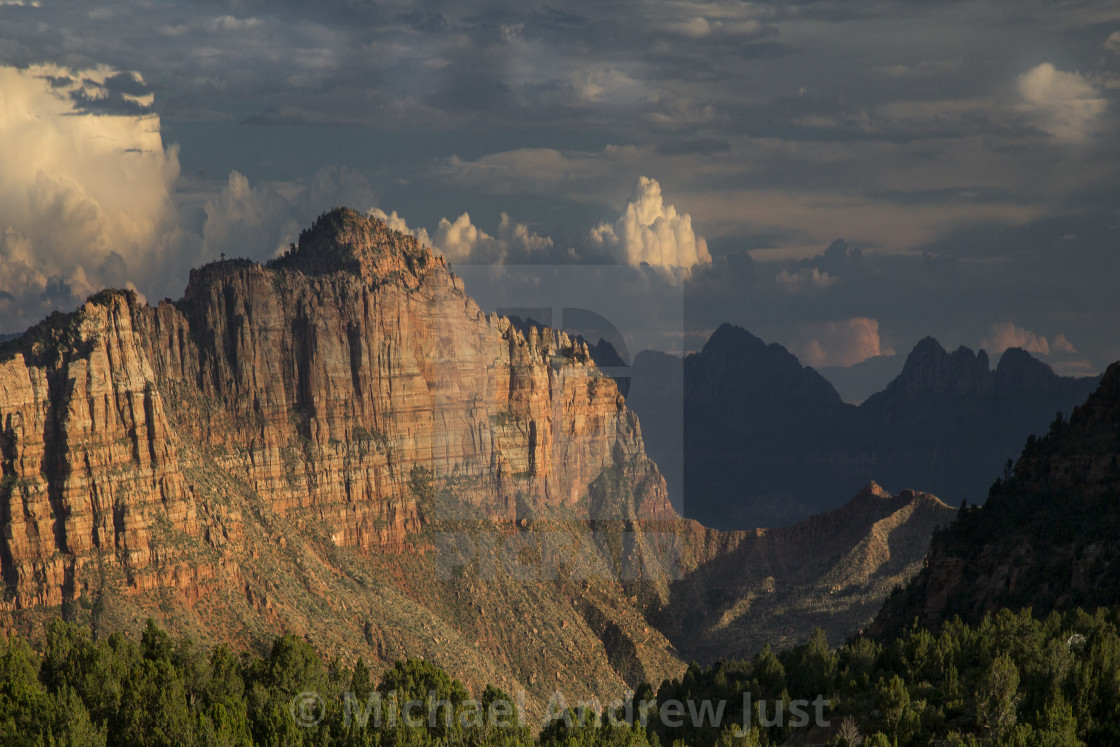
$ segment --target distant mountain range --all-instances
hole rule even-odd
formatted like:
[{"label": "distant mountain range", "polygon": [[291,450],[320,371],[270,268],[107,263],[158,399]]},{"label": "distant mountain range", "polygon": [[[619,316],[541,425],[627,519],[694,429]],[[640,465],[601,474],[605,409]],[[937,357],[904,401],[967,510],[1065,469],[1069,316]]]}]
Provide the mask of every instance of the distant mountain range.
[{"label": "distant mountain range", "polygon": [[873,628],[878,633],[896,633],[915,620],[931,627],[957,614],[970,623],[999,607],[1030,608],[1039,617],[1051,611],[1082,607],[1090,609],[1120,601],[1120,490],[1120,364],[1113,363],[1105,373],[1096,392],[1066,420],[1055,420],[1044,438],[1029,437],[1010,475],[995,486],[985,505],[965,510],[947,530],[936,533],[922,571],[905,589],[888,599]]},{"label": "distant mountain range", "polygon": [[[1044,431],[1059,410],[1067,413],[1091,393],[1099,378],[1058,377],[1049,366],[1016,347],[1006,351],[993,371],[986,353],[962,347],[950,354],[931,336],[918,342],[895,379],[858,406],[846,404],[829,381],[778,344],[768,344],[741,328],[723,324],[700,351],[684,358],[646,351],[636,355],[630,370],[628,404],[640,417],[647,452],[661,466],[676,504],[689,517],[713,527],[728,529],[789,525],[832,507],[874,479],[893,490],[926,490],[957,506],[963,499],[977,504],[1028,435]],[[601,345],[591,355],[605,354]],[[679,392],[675,402],[666,392]]]}]

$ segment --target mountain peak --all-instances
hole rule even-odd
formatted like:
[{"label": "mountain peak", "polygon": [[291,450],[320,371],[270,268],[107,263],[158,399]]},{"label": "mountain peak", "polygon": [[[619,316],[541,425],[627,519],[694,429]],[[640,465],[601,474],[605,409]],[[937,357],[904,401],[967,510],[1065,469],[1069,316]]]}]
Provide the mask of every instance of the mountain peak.
[{"label": "mountain peak", "polygon": [[716,329],[705,343],[703,350],[706,353],[722,350],[748,348],[762,348],[766,346],[764,342],[744,328],[725,322]]},{"label": "mountain peak", "polygon": [[856,498],[865,498],[886,499],[892,497],[890,493],[876,482],[871,480],[857,495]]},{"label": "mountain peak", "polygon": [[444,261],[412,236],[392,229],[384,222],[342,206],[322,214],[311,227],[300,234],[298,246],[268,264],[270,268],[295,270],[310,275],[330,274],[336,272],[353,272],[374,283],[395,279],[410,288],[415,288],[429,269],[444,265]]},{"label": "mountain peak", "polygon": [[907,362],[913,359],[940,359],[948,353],[934,336],[926,336],[919,341],[909,355]]},{"label": "mountain peak", "polygon": [[[984,505],[961,513],[946,532],[934,536],[923,570],[901,594],[892,596],[880,613],[873,630],[879,634],[900,630],[917,618],[923,626],[933,626],[955,615],[974,623],[995,606],[1030,610],[1042,618],[1051,610],[1077,607],[1097,608],[1113,605],[1120,599],[1115,581],[1120,552],[1114,540],[1120,513],[1116,499],[1117,460],[1120,455],[1120,364],[1112,363],[1087,401],[1073,409],[1068,421],[1056,419],[1045,437],[1029,436],[1011,474],[999,482]],[[1014,353],[1010,366],[1027,361],[1025,352]]]},{"label": "mountain peak", "polygon": [[918,342],[907,358],[901,373],[888,387],[888,391],[909,393],[926,392],[964,394],[982,393],[992,390],[992,379],[987,352],[982,349],[977,353],[964,346],[960,346],[950,355],[934,337],[926,337]]},{"label": "mountain peak", "polygon": [[1049,365],[1035,358],[1028,352],[1020,348],[1008,348],[1003,354],[995,370],[995,375],[1001,390],[1034,390],[1051,389],[1060,383],[1060,378]]}]

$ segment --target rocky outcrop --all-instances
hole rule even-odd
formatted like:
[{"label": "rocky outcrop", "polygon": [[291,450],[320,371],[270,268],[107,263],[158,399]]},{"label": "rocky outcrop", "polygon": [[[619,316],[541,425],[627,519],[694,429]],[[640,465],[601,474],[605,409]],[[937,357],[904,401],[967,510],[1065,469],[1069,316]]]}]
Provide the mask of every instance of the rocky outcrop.
[{"label": "rocky outcrop", "polygon": [[4,569],[14,609],[82,594],[81,566],[95,556],[122,569],[132,584],[169,551],[151,544],[155,527],[187,536],[236,534],[239,518],[200,507],[196,485],[184,477],[184,459],[198,465],[207,458],[231,471],[281,515],[298,514],[325,523],[335,544],[362,548],[398,546],[425,521],[439,520],[439,507],[418,505],[416,475],[492,519],[516,519],[517,501],[541,507],[574,508],[603,468],[643,456],[638,424],[609,380],[597,374],[585,348],[562,333],[534,327],[527,336],[499,317],[483,314],[440,260],[414,240],[349,211],[328,213],[301,238],[299,248],[266,267],[242,261],[223,262],[192,272],[184,299],[152,309],[126,294],[103,293],[73,315],[57,318],[11,345],[0,372],[4,465]]},{"label": "rocky outcrop", "polygon": [[974,395],[991,393],[993,385],[988,356],[984,349],[976,353],[963,346],[948,354],[934,337],[926,337],[918,342],[908,357],[899,376],[889,384],[884,396],[912,396],[930,394]]},{"label": "rocky outcrop", "polygon": [[[86,561],[107,553],[132,582],[146,573],[176,573],[174,553],[152,543],[149,528],[157,516],[166,532],[197,538],[202,530],[197,502],[180,469],[174,436],[153,369],[142,348],[135,302],[125,296],[106,294],[91,301],[79,314],[53,317],[5,350],[0,368],[0,448],[3,459],[3,480],[0,484],[0,522],[4,528],[0,555],[9,608],[56,603],[82,594],[81,568]],[[214,516],[215,530],[237,533],[237,515]]]}]

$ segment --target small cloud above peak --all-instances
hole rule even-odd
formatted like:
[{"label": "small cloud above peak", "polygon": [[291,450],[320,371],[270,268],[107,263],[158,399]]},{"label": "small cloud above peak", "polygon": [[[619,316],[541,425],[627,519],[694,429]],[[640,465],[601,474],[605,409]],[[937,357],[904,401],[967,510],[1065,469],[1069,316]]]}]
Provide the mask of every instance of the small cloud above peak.
[{"label": "small cloud above peak", "polygon": [[1051,352],[1058,354],[1073,354],[1077,353],[1077,350],[1072,343],[1068,340],[1064,334],[1058,334],[1053,340],[1051,344]]},{"label": "small cloud above peak", "polygon": [[[1017,326],[1010,322],[1004,322],[991,325],[988,336],[980,343],[980,347],[997,356],[1010,348],[1019,348],[1028,352],[1049,355],[1051,348],[1047,339],[1030,331]],[[1060,337],[1068,346],[1068,342],[1064,337]]]},{"label": "small cloud above peak", "polygon": [[850,367],[870,358],[896,355],[893,348],[883,345],[880,338],[878,320],[867,317],[856,317],[835,321],[810,323],[803,326],[798,340],[794,342],[792,348],[803,362],[816,368],[827,366]]},{"label": "small cloud above peak", "polygon": [[389,214],[374,207],[368,214],[383,221],[392,229],[415,236],[421,243],[433,247],[451,262],[501,264],[508,261],[526,262],[533,257],[542,256],[553,249],[553,241],[550,237],[537,235],[527,225],[515,222],[506,213],[502,213],[497,235],[491,235],[474,224],[466,211],[453,220],[441,218],[434,232],[430,233],[424,228],[410,228],[404,219],[394,211]]}]

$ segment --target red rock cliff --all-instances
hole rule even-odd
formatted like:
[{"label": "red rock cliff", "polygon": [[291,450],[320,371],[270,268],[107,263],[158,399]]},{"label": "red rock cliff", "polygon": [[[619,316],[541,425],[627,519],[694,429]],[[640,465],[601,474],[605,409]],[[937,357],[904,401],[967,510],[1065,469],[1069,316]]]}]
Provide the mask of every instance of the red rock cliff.
[{"label": "red rock cliff", "polygon": [[[100,293],[73,315],[57,315],[4,348],[0,366],[1,562],[9,610],[81,597],[90,562],[134,589],[199,583],[226,564],[243,526],[240,508],[214,494],[207,475],[217,468],[281,517],[322,522],[335,545],[393,550],[426,521],[439,521],[443,504],[424,505],[423,496],[437,493],[490,519],[516,519],[518,503],[587,516],[587,487],[606,468],[644,458],[639,428],[610,379],[599,374],[583,345],[549,329],[524,336],[503,318],[483,313],[440,259],[414,240],[352,211],[337,210],[322,216],[293,252],[264,266],[245,261],[224,261],[193,271],[183,300],[151,308],[125,293]],[[652,517],[672,517],[662,486],[638,511]]]}]

